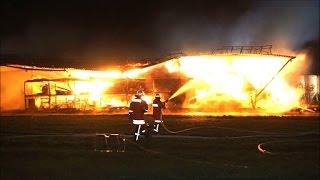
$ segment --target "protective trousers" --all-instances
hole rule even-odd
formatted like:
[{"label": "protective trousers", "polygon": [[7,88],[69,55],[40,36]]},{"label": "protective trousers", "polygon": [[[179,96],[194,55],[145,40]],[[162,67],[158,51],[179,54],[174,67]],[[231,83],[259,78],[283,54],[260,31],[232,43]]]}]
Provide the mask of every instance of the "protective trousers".
[{"label": "protective trousers", "polygon": [[137,141],[138,141],[140,135],[144,133],[145,133],[145,120],[133,120],[133,123],[135,126],[134,140]]},{"label": "protective trousers", "polygon": [[159,127],[162,122],[162,116],[161,114],[159,119],[155,119],[154,128],[154,132],[159,133]]}]

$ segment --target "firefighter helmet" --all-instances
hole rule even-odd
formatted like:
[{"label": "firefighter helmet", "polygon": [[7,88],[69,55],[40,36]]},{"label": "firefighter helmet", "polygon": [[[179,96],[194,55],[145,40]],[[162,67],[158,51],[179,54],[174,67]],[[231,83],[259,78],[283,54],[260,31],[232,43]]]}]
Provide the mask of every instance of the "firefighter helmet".
[{"label": "firefighter helmet", "polygon": [[155,96],[155,98],[160,98],[160,94],[158,92]]},{"label": "firefighter helmet", "polygon": [[144,92],[142,90],[138,90],[135,95],[135,96],[139,97],[144,96]]}]

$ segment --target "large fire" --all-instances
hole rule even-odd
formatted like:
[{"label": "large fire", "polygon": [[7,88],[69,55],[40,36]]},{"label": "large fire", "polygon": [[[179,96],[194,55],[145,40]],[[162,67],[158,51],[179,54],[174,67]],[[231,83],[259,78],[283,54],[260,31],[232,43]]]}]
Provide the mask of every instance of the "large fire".
[{"label": "large fire", "polygon": [[236,111],[245,108],[259,108],[271,113],[277,113],[284,112],[299,106],[301,96],[303,92],[302,90],[289,85],[287,78],[288,73],[299,66],[299,62],[303,57],[290,64],[281,73],[277,74],[280,68],[284,66],[289,59],[288,57],[274,56],[248,55],[237,56],[223,55],[217,56],[194,56],[182,57],[178,59],[166,62],[166,66],[170,72],[181,72],[192,79],[169,98],[171,99],[183,93],[188,94],[184,106],[190,108],[194,108],[209,109],[219,111]]},{"label": "large fire", "polygon": [[[151,70],[153,67],[149,67],[147,68],[137,68],[122,72],[119,70],[95,71],[70,69],[67,69],[68,78],[58,79],[47,79],[38,75],[32,80],[26,82],[25,89],[26,97],[29,99],[34,99],[36,108],[39,109],[66,109],[93,110],[95,111],[105,110],[111,107],[126,107],[134,97],[134,92],[142,87],[138,87],[129,93],[125,84],[115,86],[120,80],[133,79],[137,77],[141,74]],[[148,104],[152,103],[152,95],[146,95],[142,97]]]},{"label": "large fire", "polygon": [[[294,83],[292,79],[297,79],[299,74],[296,73],[300,67],[304,64],[305,57],[303,55],[292,58],[285,56],[261,55],[245,55],[247,54],[235,55],[225,55],[185,56],[173,59],[151,66],[126,70],[115,69],[106,71],[93,71],[70,69],[65,70],[68,78],[51,78],[46,80],[47,77],[43,75],[34,76],[25,86],[25,98],[34,99],[36,108],[40,109],[67,108],[74,108],[82,110],[103,110],[108,107],[127,107],[134,96],[135,91],[140,90],[145,90],[146,94],[143,98],[151,105],[155,93],[163,92],[167,95],[162,94],[163,99],[169,99],[173,106],[185,109],[191,109],[217,113],[221,112],[225,113],[243,112],[248,109],[262,111],[268,113],[280,113],[285,112],[300,106],[300,102],[303,90]],[[155,80],[165,73],[162,79],[166,79],[171,74],[188,79],[174,90],[168,90],[169,80],[165,80],[163,87],[157,87]],[[175,99],[182,99],[179,106],[175,106]],[[147,87],[136,81],[140,80],[144,83],[150,83]],[[45,88],[46,85],[50,86]]]}]

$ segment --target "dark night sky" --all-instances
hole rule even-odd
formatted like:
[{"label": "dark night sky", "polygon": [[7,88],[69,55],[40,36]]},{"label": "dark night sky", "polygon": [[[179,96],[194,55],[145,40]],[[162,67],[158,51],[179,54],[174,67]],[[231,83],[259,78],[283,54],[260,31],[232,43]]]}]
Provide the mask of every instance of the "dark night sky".
[{"label": "dark night sky", "polygon": [[[29,56],[58,58],[56,60],[48,63],[54,65],[82,65],[95,64],[99,65],[121,63],[133,59],[154,58],[172,52],[183,52],[188,54],[209,53],[212,48],[219,48],[225,45],[273,45],[273,52],[285,53],[290,51],[299,52],[307,49],[314,65],[319,66],[319,0],[308,0],[304,1],[290,0],[270,1],[250,0],[200,1],[156,1],[120,0],[116,1],[72,0],[65,1],[1,0],[1,54],[23,54]],[[61,62],[63,57],[66,62]]]}]

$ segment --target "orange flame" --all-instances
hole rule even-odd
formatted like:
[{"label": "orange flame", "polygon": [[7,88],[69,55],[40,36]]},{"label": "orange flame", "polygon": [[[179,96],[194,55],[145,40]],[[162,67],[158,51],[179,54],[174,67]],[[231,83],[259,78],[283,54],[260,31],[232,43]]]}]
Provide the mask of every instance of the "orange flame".
[{"label": "orange flame", "polygon": [[[19,71],[20,80],[21,84],[31,78],[48,78],[52,79],[69,77],[70,81],[57,82],[53,81],[50,87],[50,94],[53,95],[50,101],[50,105],[46,102],[46,98],[42,91],[42,85],[48,81],[44,82],[40,81],[30,83],[30,91],[27,95],[35,99],[35,106],[38,108],[52,108],[55,106],[82,109],[101,109],[109,107],[123,107],[129,104],[136,87],[121,87],[127,91],[123,93],[105,93],[120,87],[116,85],[118,80],[139,79],[148,79],[148,73],[158,69],[162,72],[167,71],[176,75],[183,75],[191,80],[184,85],[173,94],[169,99],[173,99],[181,94],[185,93],[186,97],[183,103],[183,107],[192,108],[208,109],[212,112],[230,111],[237,112],[244,109],[253,108],[261,110],[268,113],[281,113],[300,106],[300,98],[303,93],[303,89],[299,88],[292,84],[292,79],[298,79],[300,74],[295,73],[305,64],[305,55],[299,55],[291,62],[278,74],[279,69],[288,61],[288,57],[260,55],[211,55],[207,56],[188,56],[177,58],[161,63],[143,68],[124,71],[117,70],[95,71],[68,69],[62,73],[51,74],[43,72],[35,75],[31,72]],[[1,73],[7,78],[2,78],[1,82],[8,81],[11,74],[1,69]],[[57,87],[70,92],[59,96],[53,96],[58,94]],[[151,105],[153,97],[148,94],[142,98]],[[17,93],[21,93],[20,99],[23,101],[23,87],[21,87]],[[152,85],[143,88],[149,89]],[[7,89],[7,94],[12,93]],[[154,88],[151,92],[157,92]],[[267,83],[272,79],[271,84]],[[0,97],[5,97],[2,93]],[[18,107],[23,107],[23,103]]]},{"label": "orange flame", "polygon": [[[169,98],[172,99],[182,93],[187,93],[187,99],[184,104],[185,107],[194,108],[214,108],[218,111],[222,105],[226,109],[231,110],[235,108],[248,108],[253,107],[266,110],[268,112],[277,113],[287,111],[299,105],[299,100],[302,94],[300,90],[290,86],[287,82],[285,78],[286,73],[296,67],[296,63],[288,64],[288,70],[285,70],[277,76],[275,76],[280,68],[288,61],[288,57],[272,56],[250,55],[216,55],[212,56],[192,56],[182,57],[177,60],[171,61],[166,63],[169,72],[182,72],[188,77],[192,79]],[[273,77],[275,77],[267,87],[263,90],[261,94],[258,94],[269,81]]]}]

